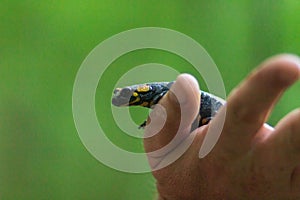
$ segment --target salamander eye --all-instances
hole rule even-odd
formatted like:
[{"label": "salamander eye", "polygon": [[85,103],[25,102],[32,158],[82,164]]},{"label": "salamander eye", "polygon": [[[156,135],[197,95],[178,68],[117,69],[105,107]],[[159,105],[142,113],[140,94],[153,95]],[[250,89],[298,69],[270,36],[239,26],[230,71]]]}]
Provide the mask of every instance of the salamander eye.
[{"label": "salamander eye", "polygon": [[132,95],[132,92],[130,88],[126,87],[124,88],[120,91],[120,95],[124,97],[128,97]]},{"label": "salamander eye", "polygon": [[120,88],[116,88],[113,93],[116,94],[121,90]]}]

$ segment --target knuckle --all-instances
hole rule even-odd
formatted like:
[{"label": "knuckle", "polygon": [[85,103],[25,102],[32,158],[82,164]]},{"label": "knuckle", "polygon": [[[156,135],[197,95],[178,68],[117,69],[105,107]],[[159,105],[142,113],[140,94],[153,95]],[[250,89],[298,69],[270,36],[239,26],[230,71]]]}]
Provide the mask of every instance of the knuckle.
[{"label": "knuckle", "polygon": [[[251,124],[256,123],[260,124],[264,122],[265,118],[265,116],[263,112],[254,110],[256,109],[248,106],[244,106],[242,103],[236,102],[233,104],[229,105],[229,109],[227,113],[228,117],[236,123],[247,123]],[[261,112],[261,114],[259,113],[257,112]]]}]

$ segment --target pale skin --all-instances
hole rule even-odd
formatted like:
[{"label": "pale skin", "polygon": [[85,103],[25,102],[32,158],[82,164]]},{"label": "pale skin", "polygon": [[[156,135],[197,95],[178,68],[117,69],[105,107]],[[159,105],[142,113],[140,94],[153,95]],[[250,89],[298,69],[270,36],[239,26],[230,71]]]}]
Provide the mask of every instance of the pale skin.
[{"label": "pale skin", "polygon": [[[176,135],[180,123],[179,139],[166,151],[154,156],[148,155],[149,162],[154,171],[152,173],[156,180],[157,190],[159,195],[158,199],[182,200],[227,199],[256,199],[265,200],[276,199],[280,200],[295,199],[300,199],[300,109],[294,110],[282,119],[274,128],[265,124],[274,106],[285,90],[300,78],[300,61],[298,57],[290,55],[279,55],[266,60],[257,68],[237,87],[230,93],[226,104],[209,124],[201,127],[190,133],[190,126],[198,112],[200,103],[198,98],[199,88],[197,81],[191,75],[183,74],[178,77],[170,92],[161,99],[158,107],[154,109],[148,120],[148,124],[145,130],[145,135],[150,136],[161,119],[161,107],[165,108],[166,121],[162,129],[154,136],[144,139],[145,152],[151,152],[166,146]],[[226,112],[225,122],[219,140],[210,153],[203,158],[199,159],[199,150],[209,126],[217,126],[221,120],[220,116]],[[153,169],[169,157],[180,145],[180,140],[185,140],[193,136],[193,142],[180,158],[165,167],[158,170]]]}]

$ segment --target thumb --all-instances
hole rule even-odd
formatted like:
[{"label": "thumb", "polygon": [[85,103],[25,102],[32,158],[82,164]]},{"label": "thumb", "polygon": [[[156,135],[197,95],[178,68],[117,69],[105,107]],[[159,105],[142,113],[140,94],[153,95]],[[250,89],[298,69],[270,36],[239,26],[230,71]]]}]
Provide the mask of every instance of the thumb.
[{"label": "thumb", "polygon": [[145,129],[145,134],[144,145],[146,152],[150,152],[155,151],[164,147],[168,144],[168,148],[164,148],[164,151],[157,156],[162,156],[167,153],[174,149],[184,139],[190,134],[191,126],[196,117],[198,116],[200,104],[200,93],[198,83],[196,79],[192,76],[187,74],[182,74],[177,77],[175,83],[171,87],[169,91],[158,103],[150,114],[146,124],[148,124]]}]

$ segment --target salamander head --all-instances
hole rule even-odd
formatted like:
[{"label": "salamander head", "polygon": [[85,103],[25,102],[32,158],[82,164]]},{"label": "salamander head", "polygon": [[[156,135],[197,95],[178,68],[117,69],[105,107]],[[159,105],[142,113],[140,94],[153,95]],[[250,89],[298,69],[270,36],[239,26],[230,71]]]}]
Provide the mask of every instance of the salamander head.
[{"label": "salamander head", "polygon": [[164,82],[162,83],[149,83],[137,85],[128,86],[123,88],[115,88],[112,100],[112,104],[116,106],[137,106],[150,107],[158,102],[159,99],[168,91],[170,86],[171,86],[171,83]]}]

